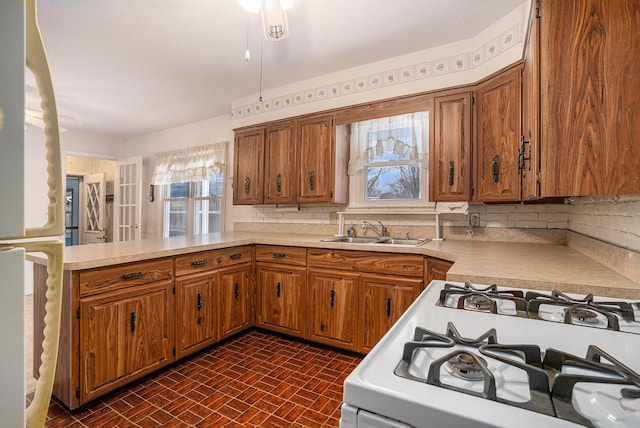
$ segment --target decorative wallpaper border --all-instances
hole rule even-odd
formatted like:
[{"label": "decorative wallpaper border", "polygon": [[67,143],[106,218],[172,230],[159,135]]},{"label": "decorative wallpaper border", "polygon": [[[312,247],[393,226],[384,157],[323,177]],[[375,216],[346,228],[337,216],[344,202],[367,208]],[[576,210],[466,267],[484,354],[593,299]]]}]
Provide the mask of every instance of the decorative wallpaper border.
[{"label": "decorative wallpaper border", "polygon": [[289,108],[330,98],[345,96],[360,92],[374,90],[381,87],[397,85],[405,83],[464,71],[475,68],[489,61],[501,53],[519,44],[523,40],[522,23],[519,23],[474,51],[437,59],[369,75],[355,78],[285,95],[263,100],[263,101],[232,108],[231,116],[232,120],[248,117],[271,111]]}]

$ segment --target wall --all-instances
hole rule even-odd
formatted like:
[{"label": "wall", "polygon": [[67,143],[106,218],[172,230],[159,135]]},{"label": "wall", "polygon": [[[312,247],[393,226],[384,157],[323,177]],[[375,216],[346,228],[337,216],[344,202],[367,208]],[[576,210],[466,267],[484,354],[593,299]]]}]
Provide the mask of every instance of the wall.
[{"label": "wall", "polygon": [[[227,167],[225,191],[225,230],[233,230],[231,219],[242,219],[249,212],[239,207],[233,207],[232,202],[231,177],[233,161],[233,133],[231,126],[230,114],[212,118],[169,129],[128,140],[126,146],[126,157],[141,156],[143,159],[143,178],[142,189],[148,189],[150,184],[155,164],[155,154],[157,153],[198,146],[223,142],[229,142],[226,163]],[[143,216],[142,235],[144,239],[157,237],[161,236],[161,226],[159,222],[161,218],[161,200],[157,196],[154,202],[150,202],[144,197],[142,210]]]}]

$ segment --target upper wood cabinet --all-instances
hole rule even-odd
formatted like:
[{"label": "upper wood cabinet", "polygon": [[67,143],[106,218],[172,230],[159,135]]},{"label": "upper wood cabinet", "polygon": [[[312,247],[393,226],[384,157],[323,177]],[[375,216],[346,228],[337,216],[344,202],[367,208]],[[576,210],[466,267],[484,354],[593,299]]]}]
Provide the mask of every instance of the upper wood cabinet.
[{"label": "upper wood cabinet", "polygon": [[348,152],[348,137],[343,129],[336,131],[333,114],[322,114],[297,120],[293,119],[285,120],[260,128],[252,128],[236,132],[235,146],[234,204],[253,204],[320,203],[346,203],[348,199],[348,178],[347,174]]},{"label": "upper wood cabinet", "polygon": [[486,202],[520,201],[520,179],[519,152],[521,136],[521,66],[517,66],[500,73],[479,84],[476,89],[477,101],[477,164],[476,183],[477,189],[476,200]]},{"label": "upper wood cabinet", "polygon": [[[539,26],[539,48],[541,149],[541,196],[563,196],[640,194],[640,77],[640,62],[637,57],[640,50],[640,0],[616,1],[587,0],[565,1],[540,0],[539,5],[539,18],[533,18],[533,27]],[[531,43],[537,42],[535,32]]]},{"label": "upper wood cabinet", "polygon": [[264,181],[264,158],[265,132],[264,128],[254,128],[237,132],[235,133],[234,153],[233,201],[233,205],[247,205],[262,204],[264,200],[263,179]]},{"label": "upper wood cabinet", "polygon": [[338,140],[333,115],[325,114],[302,119],[297,122],[296,128],[298,143],[298,155],[299,165],[298,186],[299,192],[298,201],[302,203],[314,202],[321,203],[342,203],[347,202],[347,192],[348,186],[347,179],[348,143]]},{"label": "upper wood cabinet", "polygon": [[283,122],[266,128],[265,155],[264,204],[278,204],[295,203],[297,196],[296,186],[298,174],[296,150],[295,127],[293,122]]},{"label": "upper wood cabinet", "polygon": [[434,98],[434,137],[431,142],[430,191],[431,201],[469,201],[471,197],[472,171],[472,125],[471,121],[472,111],[472,91],[463,92]]}]

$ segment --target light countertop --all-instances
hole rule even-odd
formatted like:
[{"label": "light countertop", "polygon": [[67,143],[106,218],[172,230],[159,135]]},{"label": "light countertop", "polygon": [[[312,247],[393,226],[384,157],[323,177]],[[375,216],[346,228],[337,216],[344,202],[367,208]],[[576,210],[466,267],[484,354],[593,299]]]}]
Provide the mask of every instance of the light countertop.
[{"label": "light countertop", "polygon": [[[566,292],[635,299],[640,299],[640,284],[630,280],[566,245],[523,243],[450,240],[432,241],[418,247],[320,242],[326,236],[295,234],[240,232],[230,232],[189,237],[178,237],[67,247],[64,253],[64,270],[80,270],[234,246],[256,244],[263,244],[319,248],[419,254],[454,261],[453,267],[447,272],[447,279],[451,280],[545,290],[556,289]],[[42,264],[46,261],[42,254],[27,254],[27,260]]]}]

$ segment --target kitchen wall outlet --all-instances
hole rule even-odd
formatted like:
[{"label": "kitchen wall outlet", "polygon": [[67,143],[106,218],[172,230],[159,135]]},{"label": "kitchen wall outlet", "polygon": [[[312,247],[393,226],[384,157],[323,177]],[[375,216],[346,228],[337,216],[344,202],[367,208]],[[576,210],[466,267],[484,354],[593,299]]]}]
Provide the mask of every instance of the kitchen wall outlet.
[{"label": "kitchen wall outlet", "polygon": [[470,226],[473,227],[480,227],[480,214],[478,213],[471,213],[470,216]]}]

